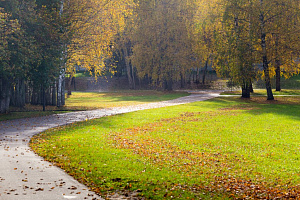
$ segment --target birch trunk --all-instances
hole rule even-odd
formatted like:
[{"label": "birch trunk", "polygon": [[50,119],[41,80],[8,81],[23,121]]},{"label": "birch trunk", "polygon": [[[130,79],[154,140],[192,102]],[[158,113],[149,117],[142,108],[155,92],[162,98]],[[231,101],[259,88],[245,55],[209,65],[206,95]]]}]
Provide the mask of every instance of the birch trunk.
[{"label": "birch trunk", "polygon": [[[58,78],[57,95],[57,107],[63,106],[64,104],[64,92],[65,88],[64,87],[65,69],[65,57],[66,49],[64,44],[63,46],[63,50],[61,60],[62,63],[61,64],[62,68],[60,72],[59,78]],[[60,13],[59,11],[60,18],[63,13],[64,7],[64,0],[61,0]]]},{"label": "birch trunk", "polygon": [[63,77],[63,73],[62,71],[64,70],[61,70],[58,80],[57,91],[57,107],[63,106],[62,105],[62,87],[63,83],[62,82]]}]

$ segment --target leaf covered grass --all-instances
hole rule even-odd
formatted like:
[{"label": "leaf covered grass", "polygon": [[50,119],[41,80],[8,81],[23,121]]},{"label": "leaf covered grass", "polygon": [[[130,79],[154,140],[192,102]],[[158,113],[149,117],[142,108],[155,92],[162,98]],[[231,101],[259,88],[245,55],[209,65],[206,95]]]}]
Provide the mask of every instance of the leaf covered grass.
[{"label": "leaf covered grass", "polygon": [[229,98],[219,98],[203,102],[198,102],[185,105],[135,112],[78,123],[48,131],[34,137],[31,141],[31,147],[40,155],[64,169],[78,180],[88,186],[97,193],[104,195],[116,192],[125,194],[135,191],[141,197],[148,199],[170,199],[174,198],[183,199],[219,199],[234,198],[243,199],[252,198],[271,199],[280,198],[284,199],[300,197],[300,135],[300,114],[295,111],[300,109],[300,105],[291,103],[287,100],[277,104],[272,104],[262,99],[256,102],[233,97]]},{"label": "leaf covered grass", "polygon": [[138,90],[136,91],[127,91],[105,92],[100,93],[98,92],[73,92],[71,96],[66,99],[66,105],[59,108],[55,106],[46,106],[46,112],[42,112],[42,106],[32,105],[27,105],[23,108],[12,107],[10,114],[0,114],[0,121],[7,120],[32,117],[36,117],[48,115],[65,112],[83,110],[101,109],[104,108],[117,107],[134,105],[153,102],[164,101],[178,98],[183,96],[187,96],[189,94],[185,92],[166,92]]}]

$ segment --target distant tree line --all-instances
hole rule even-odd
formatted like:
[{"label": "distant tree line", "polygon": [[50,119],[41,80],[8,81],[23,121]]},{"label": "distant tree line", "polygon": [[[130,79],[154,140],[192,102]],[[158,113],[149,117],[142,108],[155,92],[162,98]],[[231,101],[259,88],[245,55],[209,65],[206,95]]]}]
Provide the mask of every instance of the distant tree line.
[{"label": "distant tree line", "polygon": [[[195,82],[205,84],[205,75],[210,64],[220,76],[228,78],[235,84],[242,88],[242,96],[249,99],[252,88],[252,83],[259,78],[264,78],[269,101],[274,99],[272,92],[270,79],[276,76],[276,90],[281,90],[280,79],[282,75],[288,77],[299,72],[299,53],[300,35],[299,16],[300,4],[298,0],[149,0],[103,0],[1,0],[0,5],[0,44],[0,113],[8,112],[10,105],[22,107],[27,103],[43,105],[44,109],[46,105],[62,106],[65,102],[65,87],[70,88],[72,78],[76,71],[74,66],[81,66],[97,76],[102,75],[105,70],[117,75],[125,75],[131,88],[135,89],[138,82],[145,81],[155,88],[166,90],[172,90],[175,82],[180,82],[182,86],[188,82],[191,75],[196,75]],[[70,79],[65,79],[66,74]]]},{"label": "distant tree line", "polygon": [[[212,63],[219,76],[228,78],[232,84],[240,86],[242,90],[242,97],[249,98],[253,88],[252,83],[259,78],[264,78],[269,101],[274,99],[270,79],[275,76],[276,82],[276,90],[281,91],[280,80],[282,76],[289,77],[300,72],[299,64],[300,36],[300,2],[296,0],[159,0],[149,0],[147,1],[140,1],[133,11],[134,14],[126,18],[124,30],[116,35],[114,49],[116,56],[114,58],[118,66],[117,70],[125,69],[131,88],[135,88],[138,81],[145,79],[154,86],[167,90],[172,90],[172,84],[179,81],[184,84],[193,72],[197,74],[196,82],[205,82],[205,76],[208,66]],[[198,75],[198,71],[202,71],[202,81]],[[123,69],[119,66],[123,62]]]}]

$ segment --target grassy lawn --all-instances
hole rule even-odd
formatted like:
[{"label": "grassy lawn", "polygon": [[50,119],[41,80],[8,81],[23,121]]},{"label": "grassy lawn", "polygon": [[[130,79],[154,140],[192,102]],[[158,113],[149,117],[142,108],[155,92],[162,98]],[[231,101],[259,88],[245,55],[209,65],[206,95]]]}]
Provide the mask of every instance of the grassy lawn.
[{"label": "grassy lawn", "polygon": [[147,103],[161,101],[169,100],[177,98],[188,95],[188,93],[182,92],[168,92],[170,93],[155,91],[127,91],[105,92],[100,93],[94,92],[73,92],[69,98],[66,98],[66,105],[62,107],[58,108],[55,106],[46,106],[46,112],[42,112],[42,106],[26,105],[25,108],[11,108],[11,112],[8,114],[0,114],[0,121],[7,120],[22,118],[43,116],[58,113],[71,111],[86,110],[106,108],[113,107],[126,106]]},{"label": "grassy lawn", "polygon": [[31,146],[37,153],[65,170],[71,175],[98,193],[104,195],[116,192],[125,194],[134,191],[140,196],[149,199],[224,199],[228,198],[251,199],[300,198],[300,122],[300,113],[295,111],[300,110],[299,97],[291,99],[284,97],[276,101],[266,101],[264,97],[257,97],[250,100],[243,100],[238,97],[217,98],[212,100],[165,108],[141,111],[114,116],[78,123],[48,131],[34,137],[31,141]]},{"label": "grassy lawn", "polygon": [[170,100],[173,99],[188,95],[188,93],[184,92],[167,92],[169,93],[164,92],[154,91],[137,90],[135,91],[127,91],[105,92],[100,93],[90,92],[73,92],[69,99],[67,97],[65,108],[74,110],[79,109],[87,110],[90,109],[95,109],[113,107],[127,106],[139,104]]},{"label": "grassy lawn", "polygon": [[[280,92],[273,90],[273,95],[300,95],[300,90],[296,89],[282,89]],[[267,89],[254,89],[254,93],[250,95],[267,95],[266,90]],[[240,90],[236,91],[227,91],[220,94],[222,95],[241,95],[242,93],[242,91]]]}]

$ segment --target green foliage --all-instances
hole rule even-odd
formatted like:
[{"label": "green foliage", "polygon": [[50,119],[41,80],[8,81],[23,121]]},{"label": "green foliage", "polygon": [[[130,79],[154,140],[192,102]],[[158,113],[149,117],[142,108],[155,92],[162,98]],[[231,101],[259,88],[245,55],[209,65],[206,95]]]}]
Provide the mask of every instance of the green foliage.
[{"label": "green foliage", "polygon": [[239,98],[218,98],[213,100],[166,108],[148,110],[103,118],[82,123],[78,123],[65,127],[47,131],[33,138],[30,146],[43,157],[61,167],[74,177],[87,185],[93,190],[103,195],[115,192],[137,191],[140,197],[145,197],[149,199],[177,198],[182,199],[202,198],[213,199],[235,198],[239,199],[250,198],[299,198],[299,161],[298,157],[299,131],[299,115],[293,111],[300,109],[299,104],[291,105],[289,101],[281,101],[277,104],[270,103],[261,98],[256,102],[244,101]]}]

